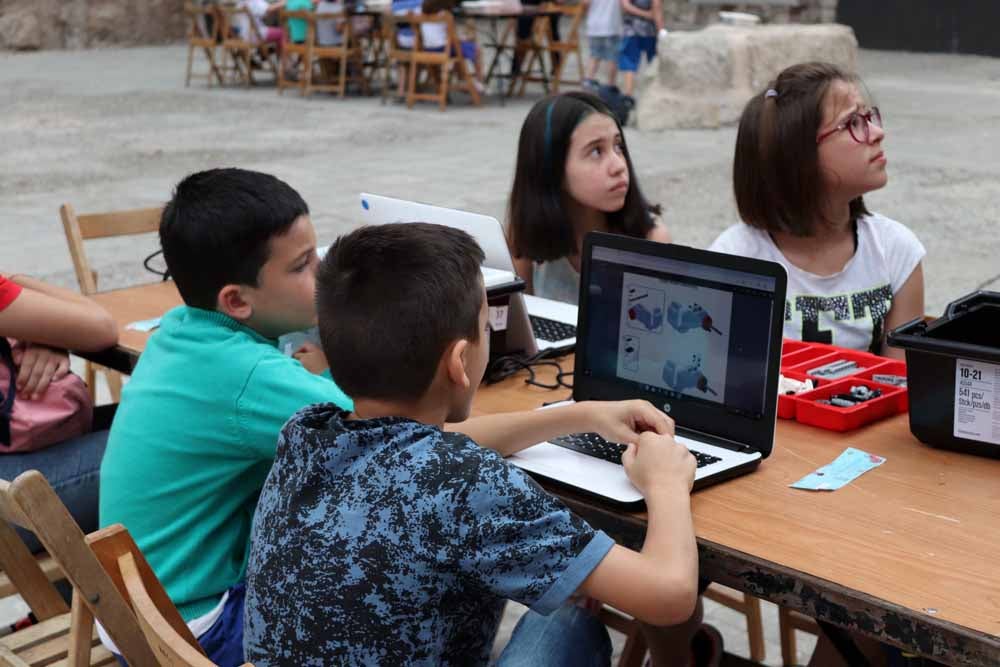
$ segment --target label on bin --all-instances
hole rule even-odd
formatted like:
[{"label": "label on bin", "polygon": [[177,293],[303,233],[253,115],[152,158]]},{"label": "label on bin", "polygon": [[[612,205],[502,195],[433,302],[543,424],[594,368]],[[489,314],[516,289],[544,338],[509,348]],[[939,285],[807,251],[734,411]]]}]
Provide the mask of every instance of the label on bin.
[{"label": "label on bin", "polygon": [[956,359],[956,371],[953,434],[956,438],[962,438],[1000,445],[1000,408],[997,401],[997,394],[1000,389],[1000,365],[961,359]]}]

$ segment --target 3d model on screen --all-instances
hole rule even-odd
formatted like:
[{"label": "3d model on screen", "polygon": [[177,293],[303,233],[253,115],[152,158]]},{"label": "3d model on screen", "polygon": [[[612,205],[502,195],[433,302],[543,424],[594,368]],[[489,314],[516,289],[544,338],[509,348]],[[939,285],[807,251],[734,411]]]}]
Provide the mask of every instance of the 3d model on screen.
[{"label": "3d model on screen", "polygon": [[685,333],[694,329],[700,329],[722,335],[722,331],[714,326],[713,319],[700,304],[694,303],[687,305],[683,305],[673,300],[667,310],[667,320],[672,327],[680,333]]},{"label": "3d model on screen", "polygon": [[665,384],[675,391],[682,392],[692,389],[696,389],[704,393],[711,393],[714,397],[718,393],[709,386],[708,378],[702,372],[700,355],[692,355],[690,363],[684,367],[680,367],[671,360],[666,361],[663,368],[662,377]]},{"label": "3d model on screen", "polygon": [[635,285],[629,285],[626,290],[626,297],[627,315],[630,325],[634,328],[651,332],[660,332],[663,323],[665,295],[663,290],[651,289]]}]

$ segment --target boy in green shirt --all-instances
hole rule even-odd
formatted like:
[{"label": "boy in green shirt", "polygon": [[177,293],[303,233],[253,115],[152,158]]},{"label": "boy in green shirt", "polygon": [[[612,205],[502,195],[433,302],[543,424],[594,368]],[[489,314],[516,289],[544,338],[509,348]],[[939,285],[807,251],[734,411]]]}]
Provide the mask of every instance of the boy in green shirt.
[{"label": "boy in green shirt", "polygon": [[[330,402],[349,410],[353,403],[330,378],[322,352],[315,346],[305,346],[294,358],[283,355],[275,344],[279,335],[315,326],[316,240],[307,205],[295,190],[273,176],[237,169],[220,169],[196,173],[182,180],[164,211],[159,232],[165,260],[185,304],[165,314],[159,330],[151,337],[122,396],[101,468],[100,525],[122,523],[129,529],[171,597],[214,661],[225,664],[226,647],[239,649],[242,635],[242,591],[251,522],[259,493],[274,457],[277,435],[285,421],[305,404]],[[238,609],[238,641],[228,641],[227,630],[215,621]]]}]

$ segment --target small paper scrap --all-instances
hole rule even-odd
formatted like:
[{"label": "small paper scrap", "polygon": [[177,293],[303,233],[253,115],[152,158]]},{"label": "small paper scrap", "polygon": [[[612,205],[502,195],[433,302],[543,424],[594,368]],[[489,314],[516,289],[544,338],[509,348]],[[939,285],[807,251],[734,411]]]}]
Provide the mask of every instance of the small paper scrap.
[{"label": "small paper scrap", "polygon": [[160,326],[161,318],[157,317],[149,319],[135,322],[129,324],[124,327],[128,330],[134,330],[142,332],[148,332]]},{"label": "small paper scrap", "polygon": [[855,448],[849,447],[835,460],[831,464],[822,467],[791,485],[792,488],[811,490],[830,491],[838,489],[852,481],[866,472],[881,465],[887,460],[883,457],[871,454]]}]

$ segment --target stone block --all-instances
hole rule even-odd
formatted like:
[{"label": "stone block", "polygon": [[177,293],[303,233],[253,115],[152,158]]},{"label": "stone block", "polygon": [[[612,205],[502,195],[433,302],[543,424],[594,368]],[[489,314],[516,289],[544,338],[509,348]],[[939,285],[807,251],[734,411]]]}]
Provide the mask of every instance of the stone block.
[{"label": "stone block", "polygon": [[641,77],[636,122],[641,129],[659,130],[671,128],[711,128],[736,122],[747,100],[764,87],[784,68],[800,62],[825,61],[834,63],[850,71],[855,71],[857,62],[857,42],[851,27],[833,24],[818,25],[769,25],[746,27],[715,25],[696,31],[675,31],[659,40],[658,56]]}]

